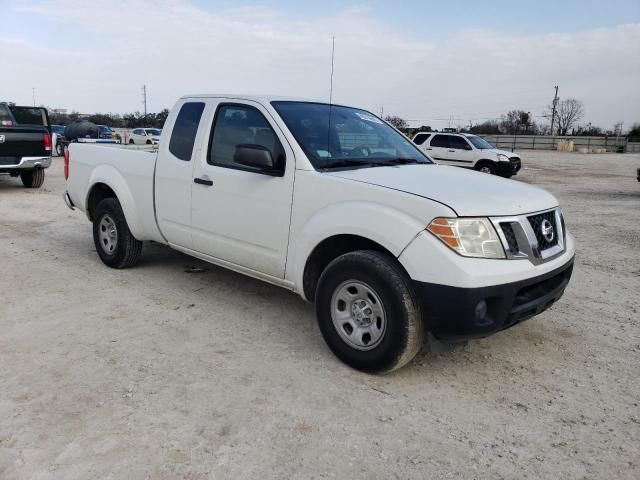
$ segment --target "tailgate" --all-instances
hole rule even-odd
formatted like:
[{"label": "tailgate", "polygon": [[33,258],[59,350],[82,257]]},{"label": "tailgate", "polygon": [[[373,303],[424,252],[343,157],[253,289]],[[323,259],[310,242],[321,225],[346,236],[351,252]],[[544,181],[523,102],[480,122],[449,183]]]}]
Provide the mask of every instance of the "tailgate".
[{"label": "tailgate", "polygon": [[48,133],[45,128],[40,128],[15,126],[13,127],[0,127],[0,165],[9,165],[19,163],[19,159],[23,157],[47,157],[51,153],[45,150],[44,136]]}]

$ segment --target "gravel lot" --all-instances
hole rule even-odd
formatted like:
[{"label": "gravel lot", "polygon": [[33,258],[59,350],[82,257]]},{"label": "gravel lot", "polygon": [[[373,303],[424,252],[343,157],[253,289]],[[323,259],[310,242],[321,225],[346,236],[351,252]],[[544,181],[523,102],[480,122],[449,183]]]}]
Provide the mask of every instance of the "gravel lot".
[{"label": "gravel lot", "polygon": [[[525,168],[515,180],[544,186],[559,197],[578,248],[574,277],[564,298],[548,312],[505,332],[441,355],[423,352],[407,367],[387,376],[370,376],[351,370],[335,359],[322,341],[311,306],[291,293],[204,263],[158,245],[146,245],[140,267],[118,272],[102,266],[92,244],[91,227],[82,214],[68,210],[60,197],[64,187],[61,159],[56,159],[41,190],[24,190],[18,180],[0,176],[0,292],[0,479],[282,479],[571,478],[640,478],[640,185],[634,178],[640,155],[585,155],[524,151]],[[204,273],[185,273],[190,266],[205,267]]]}]

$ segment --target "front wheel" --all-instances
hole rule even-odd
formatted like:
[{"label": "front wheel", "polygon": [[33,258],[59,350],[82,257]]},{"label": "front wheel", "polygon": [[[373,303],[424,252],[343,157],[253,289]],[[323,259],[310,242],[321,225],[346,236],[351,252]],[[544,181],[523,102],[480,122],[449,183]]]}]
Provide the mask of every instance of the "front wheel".
[{"label": "front wheel", "polygon": [[43,184],[45,177],[45,171],[41,168],[31,170],[20,173],[20,177],[25,188],[40,188]]},{"label": "front wheel", "polygon": [[113,268],[125,268],[133,266],[138,262],[142,248],[142,242],[136,239],[130,231],[120,204],[116,198],[108,198],[101,201],[96,208],[93,217],[93,234],[95,247],[103,263]]},{"label": "front wheel", "polygon": [[392,371],[408,363],[419,351],[423,341],[424,327],[419,304],[407,275],[392,257],[376,251],[357,251],[342,255],[331,262],[321,275],[316,293],[316,310],[319,327],[326,342],[335,355],[351,367],[370,373],[380,373]]},{"label": "front wheel", "polygon": [[493,174],[495,174],[495,167],[491,162],[487,161],[483,161],[483,162],[478,163],[475,168],[478,171],[482,173]]}]

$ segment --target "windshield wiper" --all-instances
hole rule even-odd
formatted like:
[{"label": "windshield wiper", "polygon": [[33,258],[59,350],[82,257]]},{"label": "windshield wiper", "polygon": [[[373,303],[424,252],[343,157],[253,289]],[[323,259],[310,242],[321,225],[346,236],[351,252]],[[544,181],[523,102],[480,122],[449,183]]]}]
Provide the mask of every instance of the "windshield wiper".
[{"label": "windshield wiper", "polygon": [[412,158],[408,158],[398,157],[398,158],[383,160],[376,163],[379,163],[387,165],[398,165],[415,164],[419,163],[417,159]]},{"label": "windshield wiper", "polygon": [[338,160],[326,164],[321,167],[322,169],[343,168],[347,167],[364,166],[373,166],[376,164],[373,162],[357,159],[344,159],[342,160]]}]

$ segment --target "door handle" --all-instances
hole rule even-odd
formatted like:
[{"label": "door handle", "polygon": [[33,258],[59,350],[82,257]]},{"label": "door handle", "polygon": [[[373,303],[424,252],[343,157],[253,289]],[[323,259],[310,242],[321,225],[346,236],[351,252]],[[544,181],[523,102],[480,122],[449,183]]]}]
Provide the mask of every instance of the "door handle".
[{"label": "door handle", "polygon": [[431,147],[427,147],[426,150],[432,150],[432,148]]},{"label": "door handle", "polygon": [[457,150],[451,149],[447,150],[450,152],[454,152]]},{"label": "door handle", "polygon": [[194,183],[207,186],[211,186],[213,185],[213,181],[208,179],[195,177],[197,178],[194,178]]}]

